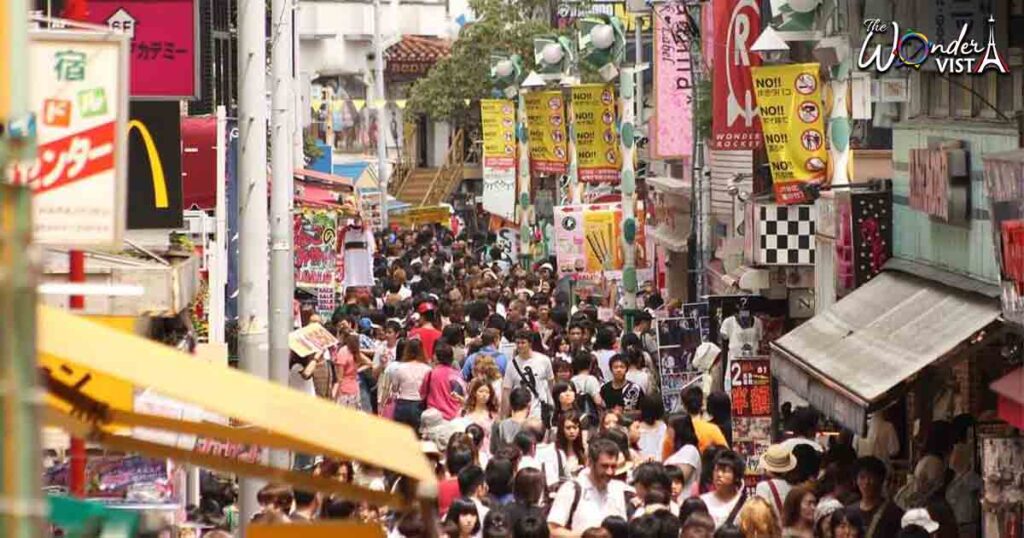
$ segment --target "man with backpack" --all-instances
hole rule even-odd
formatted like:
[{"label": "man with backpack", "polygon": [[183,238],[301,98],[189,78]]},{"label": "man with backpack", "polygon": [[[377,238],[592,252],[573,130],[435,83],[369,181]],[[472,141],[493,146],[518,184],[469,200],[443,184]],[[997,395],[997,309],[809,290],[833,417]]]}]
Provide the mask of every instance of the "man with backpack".
[{"label": "man with backpack", "polygon": [[564,483],[558,491],[551,506],[548,517],[548,524],[552,537],[572,537],[579,536],[587,529],[600,526],[602,521],[608,516],[617,516],[627,520],[629,514],[627,507],[627,486],[624,481],[613,479],[618,470],[621,453],[619,447],[613,440],[598,437],[589,444],[589,467],[582,471],[576,479]]}]

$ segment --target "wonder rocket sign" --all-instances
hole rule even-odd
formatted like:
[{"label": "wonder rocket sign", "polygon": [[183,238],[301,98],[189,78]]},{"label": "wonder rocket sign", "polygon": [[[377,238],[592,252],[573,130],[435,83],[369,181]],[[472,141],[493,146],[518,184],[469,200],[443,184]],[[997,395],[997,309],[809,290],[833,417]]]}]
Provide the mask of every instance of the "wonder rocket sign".
[{"label": "wonder rocket sign", "polygon": [[759,34],[761,24],[758,0],[713,0],[714,18],[715,68],[713,72],[713,115],[711,148],[719,150],[758,149],[763,144],[758,113],[755,101],[750,67],[760,65],[760,58],[750,50]]}]

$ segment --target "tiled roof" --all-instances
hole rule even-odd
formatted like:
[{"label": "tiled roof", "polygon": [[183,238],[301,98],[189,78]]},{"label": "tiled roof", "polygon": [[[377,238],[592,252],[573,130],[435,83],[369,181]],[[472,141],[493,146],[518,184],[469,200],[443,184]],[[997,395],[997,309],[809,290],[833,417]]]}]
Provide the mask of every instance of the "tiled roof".
[{"label": "tiled roof", "polygon": [[410,35],[404,35],[399,42],[389,47],[385,52],[385,59],[389,61],[412,62],[434,62],[449,55],[451,48],[451,43],[446,39],[437,37]]}]

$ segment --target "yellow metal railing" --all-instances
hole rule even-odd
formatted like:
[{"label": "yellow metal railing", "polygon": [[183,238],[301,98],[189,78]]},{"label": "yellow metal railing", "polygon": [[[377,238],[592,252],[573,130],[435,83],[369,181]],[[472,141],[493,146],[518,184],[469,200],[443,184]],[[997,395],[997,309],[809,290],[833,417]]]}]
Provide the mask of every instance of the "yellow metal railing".
[{"label": "yellow metal railing", "polygon": [[419,206],[437,205],[445,200],[463,179],[463,168],[466,158],[466,154],[464,142],[464,129],[458,129],[452,139],[444,164],[439,168],[421,202]]}]

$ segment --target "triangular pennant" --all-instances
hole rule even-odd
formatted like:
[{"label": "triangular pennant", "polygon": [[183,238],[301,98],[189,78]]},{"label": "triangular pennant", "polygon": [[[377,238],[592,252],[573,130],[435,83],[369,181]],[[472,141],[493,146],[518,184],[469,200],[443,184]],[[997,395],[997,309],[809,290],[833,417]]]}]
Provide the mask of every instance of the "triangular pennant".
[{"label": "triangular pennant", "polygon": [[394,102],[396,106],[400,109],[405,109],[408,103],[408,100],[404,99],[399,99]]},{"label": "triangular pennant", "polygon": [[355,107],[357,111],[361,111],[364,107],[366,105],[366,101],[362,99],[356,99],[352,100],[352,102]]},{"label": "triangular pennant", "polygon": [[471,99],[464,99],[464,102],[465,106],[469,106],[471,102]]}]

